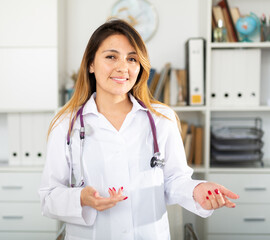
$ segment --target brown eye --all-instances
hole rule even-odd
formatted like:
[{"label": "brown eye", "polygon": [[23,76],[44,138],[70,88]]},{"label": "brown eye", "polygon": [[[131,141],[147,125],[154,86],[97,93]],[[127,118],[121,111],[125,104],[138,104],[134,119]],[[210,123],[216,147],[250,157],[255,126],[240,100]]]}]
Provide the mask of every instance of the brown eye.
[{"label": "brown eye", "polygon": [[115,56],[111,55],[105,57],[108,59],[115,59]]}]

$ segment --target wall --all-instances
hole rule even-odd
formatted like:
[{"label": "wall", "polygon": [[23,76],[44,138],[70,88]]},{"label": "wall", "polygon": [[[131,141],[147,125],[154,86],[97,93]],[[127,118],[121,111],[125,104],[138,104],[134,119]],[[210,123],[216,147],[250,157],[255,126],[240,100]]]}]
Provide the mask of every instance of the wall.
[{"label": "wall", "polygon": [[[184,59],[184,42],[190,37],[199,37],[202,29],[198,26],[202,25],[200,20],[202,12],[200,10],[204,1],[200,0],[191,0],[187,1],[183,0],[151,0],[150,2],[156,7],[159,17],[159,24],[158,29],[154,37],[147,42],[147,46],[152,66],[160,70],[167,61],[171,62],[173,67],[178,68],[184,68],[185,64]],[[66,25],[66,65],[67,73],[69,74],[78,69],[87,43],[93,31],[109,17],[111,8],[117,0],[67,0]]]}]

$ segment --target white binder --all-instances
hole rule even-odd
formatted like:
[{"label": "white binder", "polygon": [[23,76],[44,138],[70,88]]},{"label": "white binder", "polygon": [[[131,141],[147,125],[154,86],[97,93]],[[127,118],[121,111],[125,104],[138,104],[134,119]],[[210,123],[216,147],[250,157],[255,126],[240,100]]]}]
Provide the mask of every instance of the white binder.
[{"label": "white binder", "polygon": [[18,113],[8,113],[7,117],[8,133],[8,138],[9,158],[9,165],[20,165],[21,163],[21,149],[20,140],[21,136],[20,127],[20,114]]},{"label": "white binder", "polygon": [[21,129],[20,127],[21,137],[20,141],[21,147],[22,161],[22,165],[33,165],[34,161],[34,156],[33,141],[34,143],[33,134],[33,130],[34,132],[33,125],[34,127],[33,121],[33,117],[31,113],[21,113],[20,124],[21,122]]},{"label": "white binder", "polygon": [[260,73],[261,53],[261,49],[249,49],[231,50],[227,49],[226,51],[220,50],[212,50],[212,61],[213,65],[211,75],[211,106],[221,107],[222,106],[234,107],[243,106],[259,106],[260,102]]},{"label": "white binder", "polygon": [[43,165],[45,162],[46,146],[47,134],[49,126],[50,123],[53,117],[53,113],[34,113],[33,116],[33,151],[32,156],[33,154],[33,164],[36,165]]},{"label": "white binder", "polygon": [[189,105],[204,105],[204,93],[205,71],[205,40],[201,38],[191,38],[193,39],[189,39],[186,43],[186,64],[187,72],[188,94],[188,101]]}]

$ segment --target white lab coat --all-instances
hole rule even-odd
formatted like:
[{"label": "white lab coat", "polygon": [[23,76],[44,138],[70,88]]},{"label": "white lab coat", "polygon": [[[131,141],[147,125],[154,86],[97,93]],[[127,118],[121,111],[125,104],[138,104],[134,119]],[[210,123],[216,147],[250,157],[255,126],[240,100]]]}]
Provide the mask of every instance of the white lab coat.
[{"label": "white lab coat", "polygon": [[[66,142],[69,118],[64,119],[51,133],[48,141],[46,162],[39,191],[43,215],[66,222],[66,239],[71,240],[95,239],[100,240],[166,240],[170,239],[169,229],[166,208],[166,204],[179,204],[183,207],[203,217],[209,216],[213,212],[202,209],[193,199],[193,188],[202,181],[191,180],[193,170],[187,166],[184,149],[173,111],[167,107],[160,105],[154,105],[155,109],[169,117],[172,121],[152,114],[157,128],[157,136],[160,152],[166,163],[163,169],[158,167],[150,168],[150,160],[153,155],[153,137],[145,108],[141,107],[132,95],[129,96],[133,104],[132,110],[128,113],[120,130],[116,130],[104,116],[98,112],[95,102],[95,95],[94,93],[84,107],[83,115],[85,124],[91,126],[92,131],[86,136],[83,157],[85,184],[94,187],[102,196],[109,197],[108,189],[113,187],[117,189],[123,186],[124,192],[128,199],[120,202],[114,207],[104,211],[98,211],[90,207],[80,207],[80,193],[83,188],[69,188],[69,163],[67,159],[69,154]],[[74,172],[77,184],[80,180],[80,157],[79,118],[74,124],[74,133],[72,137],[72,149],[74,165]]]}]

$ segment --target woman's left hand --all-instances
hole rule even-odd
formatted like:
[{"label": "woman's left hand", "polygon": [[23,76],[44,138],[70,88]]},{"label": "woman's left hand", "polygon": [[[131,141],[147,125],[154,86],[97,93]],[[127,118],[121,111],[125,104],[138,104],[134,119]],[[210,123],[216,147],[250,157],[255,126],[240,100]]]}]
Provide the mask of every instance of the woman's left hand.
[{"label": "woman's left hand", "polygon": [[194,189],[193,194],[194,199],[205,209],[208,210],[220,208],[224,206],[231,208],[233,208],[236,206],[235,203],[231,202],[228,198],[234,199],[238,199],[239,197],[238,195],[229,190],[223,186],[212,182],[204,182],[206,183],[201,183],[197,185]]}]

